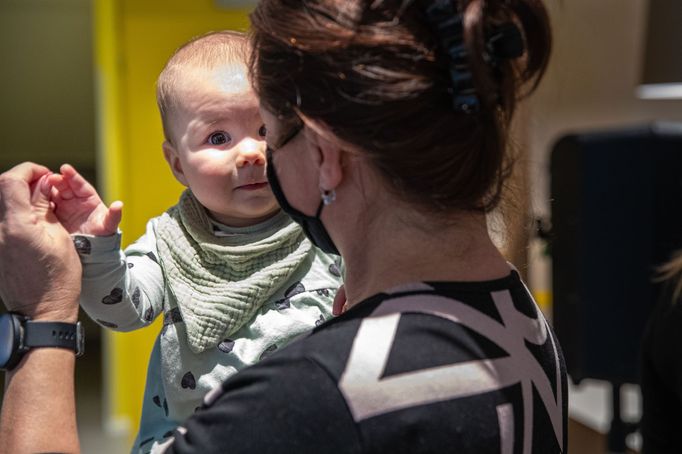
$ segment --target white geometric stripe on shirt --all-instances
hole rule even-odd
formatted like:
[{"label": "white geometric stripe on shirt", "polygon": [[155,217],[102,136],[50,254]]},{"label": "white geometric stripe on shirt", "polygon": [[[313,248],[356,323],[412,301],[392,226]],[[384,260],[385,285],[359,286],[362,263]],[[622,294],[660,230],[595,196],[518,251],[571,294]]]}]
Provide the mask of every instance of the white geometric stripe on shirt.
[{"label": "white geometric stripe on shirt", "polygon": [[496,407],[498,418],[498,422],[500,426],[500,432],[501,454],[513,454],[514,436],[514,425],[513,408],[512,404],[508,403],[507,404],[503,404]]},{"label": "white geometric stripe on shirt", "polygon": [[[514,308],[511,295],[507,290],[491,293],[504,324],[456,300],[438,295],[410,295],[395,297],[382,303],[369,318],[363,320],[354,340],[348,362],[339,382],[339,387],[347,402],[356,421],[404,408],[483,393],[521,383],[523,399],[524,427],[523,454],[532,452],[532,423],[533,419],[532,386],[536,388],[551,420],[557,442],[563,451],[562,397],[558,351],[553,339],[550,335],[556,367],[556,401],[549,379],[540,365],[525,345],[526,340],[538,345],[544,344],[548,336],[548,325],[541,313],[533,320]],[[380,378],[384,371],[402,312],[427,313],[454,321],[486,337],[506,351],[510,356],[492,360],[486,359],[424,369]],[[513,412],[498,412],[498,417],[513,417]],[[502,431],[514,421],[500,421]]]}]

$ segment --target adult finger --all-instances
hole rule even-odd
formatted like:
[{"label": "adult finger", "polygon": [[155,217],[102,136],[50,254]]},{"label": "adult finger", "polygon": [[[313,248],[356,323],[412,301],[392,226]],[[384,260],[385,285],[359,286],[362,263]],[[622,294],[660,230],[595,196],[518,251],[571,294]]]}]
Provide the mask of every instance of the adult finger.
[{"label": "adult finger", "polygon": [[46,174],[51,173],[50,169],[44,166],[30,162],[25,162],[15,166],[2,174],[15,177],[27,182],[27,184],[30,184]]},{"label": "adult finger", "polygon": [[55,187],[53,186],[51,189],[50,198],[52,202],[57,201],[61,203],[61,199],[59,190]]},{"label": "adult finger", "polygon": [[25,162],[16,166],[0,175],[0,219],[4,219],[8,211],[13,210],[30,209],[31,189],[41,177],[50,174],[50,170],[46,167],[29,162]]},{"label": "adult finger", "polygon": [[42,214],[48,211],[52,186],[49,183],[49,174],[44,174],[33,186],[31,194],[31,204],[34,210],[38,210],[37,213]]}]

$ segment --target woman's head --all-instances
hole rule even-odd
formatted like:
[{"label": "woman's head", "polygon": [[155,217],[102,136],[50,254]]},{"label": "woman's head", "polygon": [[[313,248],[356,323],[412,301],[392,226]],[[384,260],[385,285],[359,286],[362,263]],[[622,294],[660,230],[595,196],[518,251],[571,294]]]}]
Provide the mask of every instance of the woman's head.
[{"label": "woman's head", "polygon": [[[339,139],[360,149],[398,195],[418,207],[439,212],[458,210],[489,211],[497,204],[511,165],[506,153],[508,129],[516,102],[526,90],[535,87],[547,64],[551,42],[547,14],[540,0],[453,0],[440,3],[451,8],[453,19],[461,13],[465,59],[455,62],[462,71],[471,75],[471,83],[455,90],[452,75],[453,53],[444,42],[454,36],[443,21],[435,21],[428,8],[440,2],[418,0],[261,0],[252,15],[254,54],[251,64],[255,86],[263,106],[284,120],[295,118],[297,113],[326,125]],[[502,24],[515,23],[525,43],[525,56],[518,59],[491,59],[491,39]],[[468,112],[454,105],[456,97],[472,87],[478,106]]]}]

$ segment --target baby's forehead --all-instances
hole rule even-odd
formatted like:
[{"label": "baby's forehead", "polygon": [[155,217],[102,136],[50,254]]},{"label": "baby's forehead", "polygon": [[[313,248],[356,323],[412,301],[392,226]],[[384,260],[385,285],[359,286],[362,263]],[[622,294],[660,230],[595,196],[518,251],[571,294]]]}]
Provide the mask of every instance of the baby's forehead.
[{"label": "baby's forehead", "polygon": [[230,105],[248,107],[257,106],[257,99],[252,89],[246,68],[233,65],[226,65],[209,70],[189,70],[176,86],[176,105],[188,110],[195,110],[202,106],[211,106],[215,104],[230,106]]},{"label": "baby's forehead", "polygon": [[196,73],[190,78],[186,78],[181,88],[175,94],[175,101],[168,113],[170,118],[176,119],[179,123],[173,121],[172,129],[179,127],[184,128],[191,124],[190,130],[200,134],[205,126],[225,122],[225,121],[243,123],[260,122],[259,104],[258,99],[247,80],[240,78],[238,71],[211,71],[213,72]]},{"label": "baby's forehead", "polygon": [[178,89],[194,89],[198,88],[219,90],[228,93],[239,92],[250,90],[251,86],[248,69],[244,63],[228,63],[209,68],[197,67],[189,67],[183,68],[178,71],[177,82]]},{"label": "baby's forehead", "polygon": [[243,64],[231,64],[214,68],[208,75],[209,80],[218,88],[224,91],[228,92],[250,90],[251,86],[247,67]]}]

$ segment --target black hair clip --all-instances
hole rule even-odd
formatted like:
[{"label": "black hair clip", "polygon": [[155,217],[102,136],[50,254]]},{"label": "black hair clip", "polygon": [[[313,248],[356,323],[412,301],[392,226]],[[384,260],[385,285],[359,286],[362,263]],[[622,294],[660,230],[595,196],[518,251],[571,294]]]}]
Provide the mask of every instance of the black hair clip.
[{"label": "black hair clip", "polygon": [[520,31],[516,25],[510,21],[494,28],[487,38],[486,49],[489,57],[492,64],[496,65],[502,60],[514,59],[522,56],[525,50],[523,38]]},{"label": "black hair clip", "polygon": [[[469,66],[467,50],[464,45],[463,26],[463,16],[456,12],[451,0],[434,0],[426,10],[426,16],[439,37],[442,47],[447,53],[450,58],[450,76],[452,83],[453,108],[458,112],[471,113],[477,112],[480,106],[480,101],[475,89],[472,72]],[[520,31],[514,23],[508,22],[494,28],[488,35],[486,41],[486,53],[483,58],[492,66],[496,67],[500,61],[520,57],[524,51],[524,42]]]},{"label": "black hair clip", "polygon": [[467,51],[464,45],[462,16],[456,12],[451,0],[434,0],[426,10],[426,16],[439,37],[442,47],[450,57],[450,75],[453,85],[452,89],[453,107],[457,112],[472,113],[479,109],[479,101],[473,83],[473,76],[469,68]]}]

